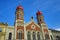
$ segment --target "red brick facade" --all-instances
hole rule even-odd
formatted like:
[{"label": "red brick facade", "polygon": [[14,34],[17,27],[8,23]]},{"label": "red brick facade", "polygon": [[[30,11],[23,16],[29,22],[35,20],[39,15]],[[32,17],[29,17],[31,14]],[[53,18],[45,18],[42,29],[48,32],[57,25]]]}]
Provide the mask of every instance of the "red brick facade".
[{"label": "red brick facade", "polygon": [[[26,30],[29,30],[40,31],[40,27],[38,27],[33,21],[32,23],[26,26]],[[36,28],[32,28],[32,25],[36,26],[34,27]]]}]

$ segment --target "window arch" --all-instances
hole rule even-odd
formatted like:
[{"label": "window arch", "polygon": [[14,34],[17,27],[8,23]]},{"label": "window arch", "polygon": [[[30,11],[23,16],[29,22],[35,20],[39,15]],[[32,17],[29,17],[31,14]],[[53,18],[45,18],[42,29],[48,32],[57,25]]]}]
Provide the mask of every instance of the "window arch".
[{"label": "window arch", "polygon": [[52,34],[51,36],[51,40],[53,40]]},{"label": "window arch", "polygon": [[49,40],[49,34],[45,34],[45,40]]},{"label": "window arch", "polygon": [[60,37],[58,36],[56,36],[56,40],[60,40]]},{"label": "window arch", "polygon": [[28,31],[27,36],[27,40],[31,40],[31,35],[30,31]]},{"label": "window arch", "polygon": [[40,33],[38,31],[37,35],[37,39],[40,40]]},{"label": "window arch", "polygon": [[19,32],[18,33],[18,39],[22,40],[22,31],[21,31]]},{"label": "window arch", "polygon": [[33,40],[36,40],[36,35],[34,31],[32,35],[33,36]]},{"label": "window arch", "polygon": [[10,31],[8,40],[12,40],[12,33]]},{"label": "window arch", "polygon": [[2,32],[2,28],[0,28],[0,32]]}]

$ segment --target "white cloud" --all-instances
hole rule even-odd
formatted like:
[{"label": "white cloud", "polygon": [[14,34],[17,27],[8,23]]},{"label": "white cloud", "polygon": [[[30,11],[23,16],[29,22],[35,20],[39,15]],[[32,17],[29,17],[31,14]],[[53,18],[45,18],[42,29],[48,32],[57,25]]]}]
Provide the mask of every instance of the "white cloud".
[{"label": "white cloud", "polygon": [[55,29],[59,31],[60,31],[60,28]]}]

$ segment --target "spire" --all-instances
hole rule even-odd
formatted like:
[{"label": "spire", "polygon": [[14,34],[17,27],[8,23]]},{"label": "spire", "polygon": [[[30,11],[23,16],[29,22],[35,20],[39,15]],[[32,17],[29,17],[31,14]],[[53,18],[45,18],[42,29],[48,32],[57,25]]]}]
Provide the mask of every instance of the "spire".
[{"label": "spire", "polygon": [[23,10],[23,7],[21,5],[21,0],[20,2],[19,0],[18,5],[16,9],[17,10]]},{"label": "spire", "polygon": [[21,7],[21,1],[20,1],[18,3]]}]

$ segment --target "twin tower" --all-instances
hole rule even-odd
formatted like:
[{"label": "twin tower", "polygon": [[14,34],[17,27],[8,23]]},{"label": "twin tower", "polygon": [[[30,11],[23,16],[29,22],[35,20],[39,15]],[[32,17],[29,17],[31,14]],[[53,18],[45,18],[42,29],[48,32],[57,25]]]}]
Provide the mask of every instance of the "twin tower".
[{"label": "twin tower", "polygon": [[[39,10],[36,14],[37,18],[37,23],[38,21],[37,25],[34,21],[31,21],[28,25],[27,23],[28,27],[24,24],[24,14],[23,7],[21,6],[17,6],[16,10],[16,14],[15,27],[15,39],[18,40],[50,40],[49,32],[47,27],[45,23],[44,22],[44,17],[43,17],[41,12]],[[26,18],[26,20],[27,20],[27,19]]]}]

